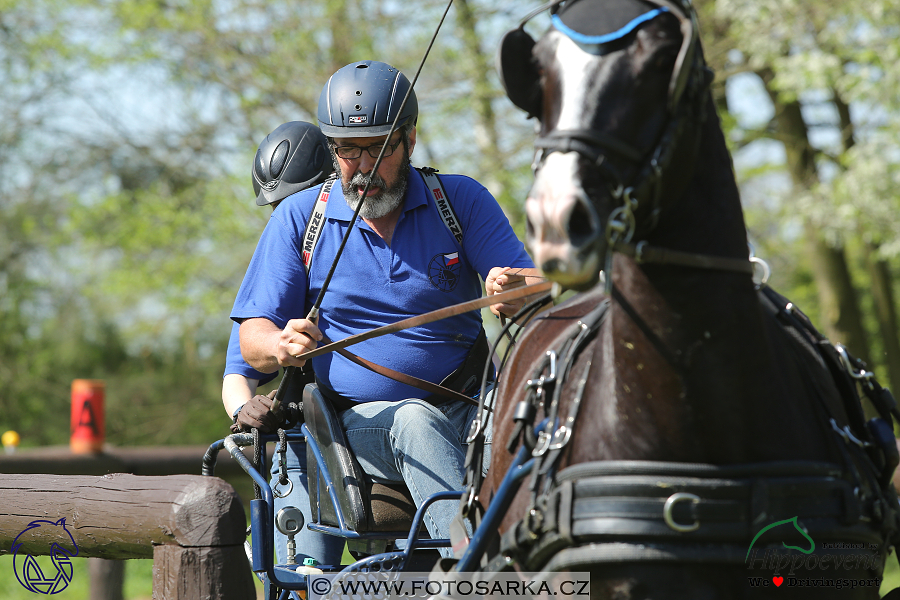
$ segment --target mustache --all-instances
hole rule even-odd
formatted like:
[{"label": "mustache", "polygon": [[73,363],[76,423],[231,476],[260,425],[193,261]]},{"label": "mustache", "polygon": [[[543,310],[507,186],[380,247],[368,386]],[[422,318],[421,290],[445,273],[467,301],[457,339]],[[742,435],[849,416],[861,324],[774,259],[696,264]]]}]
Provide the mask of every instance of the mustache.
[{"label": "mustache", "polygon": [[[369,175],[357,171],[348,183],[349,186],[357,186],[364,187],[369,179]],[[381,176],[374,172],[371,176],[370,190],[373,187],[377,187],[383,189],[387,188],[386,182]]]}]

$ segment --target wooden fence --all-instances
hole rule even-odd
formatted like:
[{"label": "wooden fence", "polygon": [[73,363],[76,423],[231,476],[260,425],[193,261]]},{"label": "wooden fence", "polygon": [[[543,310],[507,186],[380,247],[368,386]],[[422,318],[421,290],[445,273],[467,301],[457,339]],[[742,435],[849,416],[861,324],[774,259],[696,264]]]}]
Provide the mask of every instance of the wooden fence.
[{"label": "wooden fence", "polygon": [[[87,454],[73,454],[68,445],[20,449],[12,454],[0,454],[0,473],[47,473],[65,475],[102,475],[110,473],[129,473],[137,475],[201,474],[201,462],[207,447],[199,445],[182,446],[128,447],[105,447],[103,453]],[[228,453],[223,451],[219,455],[215,474],[233,483],[244,482],[250,483],[250,479],[238,464]],[[271,458],[271,446],[268,453]]]},{"label": "wooden fence", "polygon": [[[245,517],[241,501],[230,484],[218,478],[194,475],[143,476],[118,473],[101,476],[26,474],[8,474],[0,477],[0,553],[10,553],[13,540],[35,520],[57,522],[62,518],[78,549],[78,556],[114,559],[153,558],[153,597],[160,600],[239,599],[255,598],[255,588],[243,546],[245,538]],[[33,529],[20,539],[20,554],[49,555],[51,543],[63,543],[59,527],[41,527]]]}]

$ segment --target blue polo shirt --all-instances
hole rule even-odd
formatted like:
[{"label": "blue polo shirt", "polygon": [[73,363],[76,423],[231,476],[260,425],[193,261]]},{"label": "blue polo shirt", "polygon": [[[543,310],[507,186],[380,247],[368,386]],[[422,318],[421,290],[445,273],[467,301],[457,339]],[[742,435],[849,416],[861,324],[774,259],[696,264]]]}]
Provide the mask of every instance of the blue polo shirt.
[{"label": "blue polo shirt", "polygon": [[261,386],[271,381],[277,376],[278,372],[267,374],[258,371],[253,368],[242,358],[239,341],[239,325],[234,322],[228,342],[226,358],[226,367],[224,375],[235,374],[239,374],[249,379],[254,379],[259,380],[258,385]]},{"label": "blue polo shirt", "polygon": [[[483,186],[467,176],[440,175],[463,232],[462,248],[442,221],[420,174],[411,167],[407,195],[389,247],[361,218],[356,221],[321,306],[319,329],[333,341],[482,296],[482,281],[493,266],[530,267],[534,266],[495,199]],[[319,192],[319,186],[291,195],[273,212],[256,249],[237,296],[231,316],[235,321],[258,317],[268,318],[281,329],[292,318],[304,318],[314,303],[354,213],[343,198],[339,179],[334,185],[326,209],[325,220],[308,276],[301,261],[301,239]],[[461,365],[480,330],[481,314],[475,311],[353,345],[348,350],[380,365],[437,383]],[[320,382],[347,398],[360,402],[426,397],[427,393],[364,369],[337,354],[330,353],[314,359],[314,367]]]}]

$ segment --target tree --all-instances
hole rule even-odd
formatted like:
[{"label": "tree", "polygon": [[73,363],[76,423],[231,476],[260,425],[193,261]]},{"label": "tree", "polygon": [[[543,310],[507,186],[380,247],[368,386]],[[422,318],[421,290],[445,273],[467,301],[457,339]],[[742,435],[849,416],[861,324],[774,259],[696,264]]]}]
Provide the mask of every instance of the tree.
[{"label": "tree", "polygon": [[[106,378],[108,439],[114,443],[159,443],[209,440],[225,423],[218,400],[229,308],[268,212],[253,205],[248,170],[257,143],[284,120],[314,120],[321,85],[334,70],[354,60],[378,57],[412,75],[446,4],[425,0],[416,9],[368,0],[333,0],[311,3],[249,0],[146,3],[139,0],[11,0],[0,7],[0,62],[4,95],[0,100],[0,175],[0,290],[0,390],[5,425],[21,430],[25,443],[65,443],[69,384],[72,378]],[[501,200],[512,201],[528,178],[513,192],[506,170],[496,168],[497,143],[513,149],[508,162],[523,170],[528,166],[515,158],[517,144],[531,140],[528,132],[506,136],[492,121],[492,103],[502,102],[484,45],[494,10],[472,0],[446,26],[417,86],[422,115],[419,139],[425,157],[443,170],[495,175]],[[480,144],[446,143],[443,124],[455,119],[478,124],[487,134]],[[470,80],[479,91],[479,113],[469,104]],[[453,66],[462,54],[470,63],[461,75]],[[466,43],[460,47],[453,23],[466,32]]]},{"label": "tree", "polygon": [[[897,229],[897,195],[888,188],[864,195],[859,181],[874,169],[886,175],[895,169],[897,145],[884,143],[885,139],[896,140],[898,101],[896,94],[898,44],[896,34],[900,21],[897,7],[889,2],[864,3],[853,0],[824,4],[803,0],[786,2],[733,0],[700,2],[704,32],[713,32],[714,63],[724,79],[751,73],[757,75],[772,103],[772,120],[758,127],[745,127],[732,118],[731,139],[737,149],[766,138],[781,143],[785,151],[783,164],[792,182],[792,190],[782,200],[779,218],[799,224],[808,250],[808,269],[813,273],[819,293],[818,313],[823,317],[825,331],[833,340],[846,343],[852,352],[876,365],[896,364],[897,338],[891,283],[892,258],[897,256],[883,246],[895,239],[884,234]],[[869,279],[879,320],[867,322],[860,308],[872,302],[858,282]],[[871,354],[866,338],[874,332],[878,355]],[[900,387],[900,369],[889,367],[893,384]],[[856,285],[851,280],[851,264],[870,265],[855,271]],[[851,255],[850,251],[857,247],[865,250]]]}]

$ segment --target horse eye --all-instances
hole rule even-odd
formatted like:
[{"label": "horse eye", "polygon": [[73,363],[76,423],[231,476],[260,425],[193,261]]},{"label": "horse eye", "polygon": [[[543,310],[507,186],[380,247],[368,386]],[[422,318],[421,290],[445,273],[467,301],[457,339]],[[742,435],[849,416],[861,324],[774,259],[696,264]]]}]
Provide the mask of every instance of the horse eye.
[{"label": "horse eye", "polygon": [[653,63],[654,68],[666,71],[671,71],[674,67],[677,57],[677,53],[668,52],[661,52],[654,58]]}]

